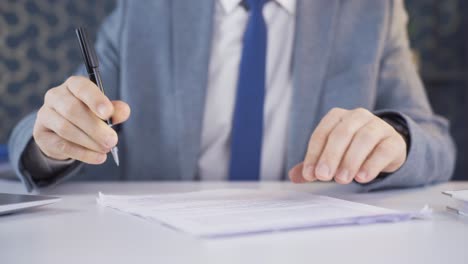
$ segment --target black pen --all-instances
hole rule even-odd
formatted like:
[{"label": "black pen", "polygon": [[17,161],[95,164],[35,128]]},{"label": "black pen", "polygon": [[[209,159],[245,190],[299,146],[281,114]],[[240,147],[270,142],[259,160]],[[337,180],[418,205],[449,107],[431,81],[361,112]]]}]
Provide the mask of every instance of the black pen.
[{"label": "black pen", "polygon": [[[85,28],[76,28],[75,31],[78,38],[79,44],[81,49],[82,55],[89,79],[99,87],[102,93],[104,93],[104,89],[101,78],[99,70],[99,63],[93,46],[89,43],[87,35]],[[117,166],[119,166],[119,162],[118,149],[115,145],[111,150],[112,156]],[[111,128],[113,125],[110,119],[104,120]]]}]

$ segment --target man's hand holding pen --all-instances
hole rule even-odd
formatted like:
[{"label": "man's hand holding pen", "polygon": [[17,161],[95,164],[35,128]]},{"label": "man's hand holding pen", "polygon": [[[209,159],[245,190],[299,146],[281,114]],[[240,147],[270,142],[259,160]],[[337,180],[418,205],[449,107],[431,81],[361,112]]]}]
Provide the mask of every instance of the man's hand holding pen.
[{"label": "man's hand holding pen", "polygon": [[33,132],[34,140],[45,155],[51,158],[59,160],[73,159],[92,164],[101,164],[106,161],[107,153],[118,143],[117,133],[102,120],[112,119],[114,125],[124,122],[130,117],[130,107],[123,101],[110,101],[93,82],[84,77],[75,76],[70,78],[60,86],[51,89],[46,93],[44,103],[38,112]]}]

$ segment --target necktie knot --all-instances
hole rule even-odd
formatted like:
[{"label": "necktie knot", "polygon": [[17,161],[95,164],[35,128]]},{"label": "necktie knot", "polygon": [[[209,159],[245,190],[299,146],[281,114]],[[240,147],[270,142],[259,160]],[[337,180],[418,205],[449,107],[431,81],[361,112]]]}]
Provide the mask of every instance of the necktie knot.
[{"label": "necktie knot", "polygon": [[244,0],[244,2],[246,6],[247,9],[253,11],[257,11],[262,10],[263,6],[268,0]]}]

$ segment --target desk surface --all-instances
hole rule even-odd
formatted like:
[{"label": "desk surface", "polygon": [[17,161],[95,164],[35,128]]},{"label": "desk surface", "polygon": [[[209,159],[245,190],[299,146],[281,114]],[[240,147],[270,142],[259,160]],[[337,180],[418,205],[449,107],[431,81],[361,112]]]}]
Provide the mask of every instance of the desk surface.
[{"label": "desk surface", "polygon": [[[58,204],[18,214],[0,217],[0,263],[16,263],[219,263],[403,263],[468,263],[468,218],[457,216],[445,210],[445,206],[452,201],[439,193],[443,190],[468,189],[468,182],[443,184],[426,188],[368,193],[356,193],[356,186],[346,186],[319,183],[303,185],[270,182],[258,183],[169,183],[142,182],[138,183],[68,183],[46,193],[60,196],[64,199]],[[199,240],[182,233],[168,229],[153,222],[123,214],[97,205],[95,201],[98,190],[107,193],[130,194],[179,192],[219,188],[295,189],[400,210],[418,210],[427,204],[433,208],[435,212],[432,220],[418,220],[402,223],[320,229],[267,234],[219,240]],[[25,192],[18,183],[0,182],[0,192]]]}]

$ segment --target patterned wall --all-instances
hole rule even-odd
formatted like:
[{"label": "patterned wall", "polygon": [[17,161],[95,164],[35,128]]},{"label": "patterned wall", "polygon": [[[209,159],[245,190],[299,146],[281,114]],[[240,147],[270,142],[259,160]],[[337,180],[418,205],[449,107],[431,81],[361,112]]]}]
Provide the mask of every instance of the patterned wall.
[{"label": "patterned wall", "polygon": [[454,178],[468,180],[468,142],[468,124],[467,120],[468,108],[467,104],[468,100],[468,0],[405,0],[411,16],[409,30],[413,48],[419,53],[421,65],[421,72],[427,91],[435,112],[448,117],[452,124],[451,129],[457,145],[458,152],[457,165]]},{"label": "patterned wall", "polygon": [[466,11],[464,3],[467,0],[446,0],[442,1],[430,0],[405,0],[411,16],[409,28],[412,44],[420,54],[422,62],[422,74],[428,79],[450,79],[464,77],[466,72],[462,74],[461,70],[466,67],[466,57],[463,56],[466,47],[463,38],[467,28],[463,27]]},{"label": "patterned wall", "polygon": [[[102,18],[113,9],[114,0],[0,0],[0,144],[6,142],[10,130],[19,119],[41,104],[45,90],[62,82],[64,77],[70,75],[81,61],[73,30],[77,26],[86,26],[93,35]],[[468,179],[468,174],[462,173],[468,170],[468,124],[466,120],[468,92],[468,0],[405,0],[411,17],[409,29],[413,48],[417,51],[420,59],[422,75],[432,103],[436,112],[448,117],[452,122],[452,133],[456,139],[459,151],[457,169],[455,177]]]},{"label": "patterned wall", "polygon": [[73,29],[78,26],[86,26],[93,37],[95,32],[103,17],[113,9],[115,0],[0,0],[0,144],[5,143],[12,128],[19,119],[42,104],[43,96],[47,89],[61,83],[66,76],[70,75],[81,61],[80,55]]}]

